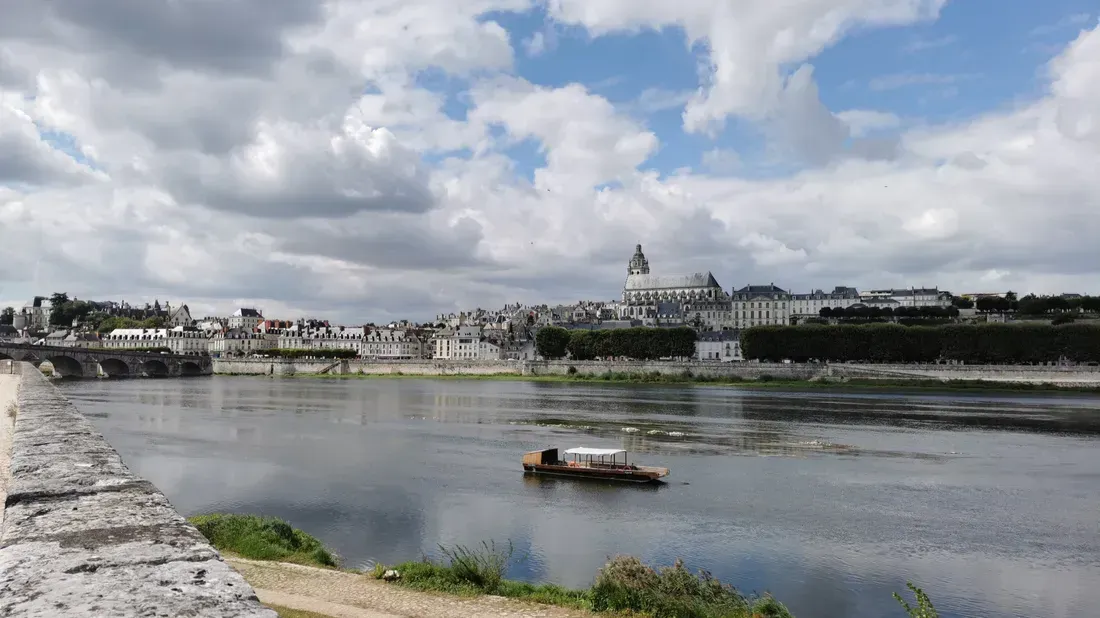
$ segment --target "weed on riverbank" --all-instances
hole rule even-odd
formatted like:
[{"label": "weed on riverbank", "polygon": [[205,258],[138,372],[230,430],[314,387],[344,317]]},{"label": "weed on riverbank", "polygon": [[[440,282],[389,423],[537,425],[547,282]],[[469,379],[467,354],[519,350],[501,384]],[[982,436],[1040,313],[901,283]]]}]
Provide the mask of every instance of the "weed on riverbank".
[{"label": "weed on riverbank", "polygon": [[315,537],[292,527],[286,522],[276,518],[234,514],[210,514],[192,517],[188,519],[207,539],[218,550],[257,560],[270,560],[326,567],[335,567],[337,563],[334,557]]}]

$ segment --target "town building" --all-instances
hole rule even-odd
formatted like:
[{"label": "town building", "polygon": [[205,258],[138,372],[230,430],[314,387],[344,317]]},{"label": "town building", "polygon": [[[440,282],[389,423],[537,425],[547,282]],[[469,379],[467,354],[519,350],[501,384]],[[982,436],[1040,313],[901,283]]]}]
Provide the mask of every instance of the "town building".
[{"label": "town building", "polygon": [[740,331],[712,331],[699,333],[696,343],[696,351],[695,358],[700,361],[723,362],[743,361],[740,343]]},{"label": "town building", "polygon": [[241,356],[248,356],[275,347],[275,339],[264,334],[250,329],[238,328],[230,328],[225,330],[216,332],[208,341],[208,350],[210,355],[216,357]]},{"label": "town building", "polygon": [[861,302],[869,306],[888,306],[877,304],[877,300],[891,299],[898,303],[893,307],[951,307],[952,299],[950,292],[941,291],[936,288],[911,288],[909,289],[888,289],[872,290],[861,292]]},{"label": "town building", "polygon": [[166,348],[175,354],[200,355],[208,353],[209,340],[204,332],[198,329],[190,328],[176,327],[169,329],[164,328],[156,329],[135,328],[127,329],[116,329],[109,333],[100,336],[101,346],[110,349],[133,349]]},{"label": "town building", "polygon": [[827,293],[818,288],[807,294],[792,294],[790,304],[790,317],[795,318],[801,318],[818,317],[822,309],[827,308],[831,309],[846,308],[861,301],[860,294],[856,288],[841,286],[836,286],[832,292]]},{"label": "town building", "polygon": [[688,322],[697,319],[706,327],[718,329],[730,322],[729,296],[710,272],[678,276],[651,275],[649,263],[639,243],[628,265],[626,280],[624,284],[620,314],[620,319],[641,320],[647,325],[655,325],[658,320],[658,304],[663,303],[679,303],[684,317]]},{"label": "town building", "polygon": [[453,349],[455,330],[454,328],[443,328],[436,331],[431,338],[433,353],[431,358],[442,360],[448,360],[453,358]]},{"label": "town building", "polygon": [[195,323],[186,304],[183,304],[168,313],[166,324],[171,327],[191,327]]},{"label": "town building", "polygon": [[484,336],[481,325],[465,325],[457,328],[453,332],[448,350],[452,360],[499,360],[501,356],[501,348],[499,344],[490,340]]},{"label": "town building", "polygon": [[735,329],[741,329],[766,325],[785,325],[789,324],[792,300],[789,292],[772,284],[766,285],[749,285],[734,291],[731,296],[732,320]]},{"label": "town building", "polygon": [[24,306],[21,310],[13,319],[13,324],[17,328],[21,330],[25,329],[34,332],[42,332],[48,330],[50,318],[52,310],[49,299],[39,296],[35,296],[30,303]]},{"label": "town building", "polygon": [[252,329],[256,328],[264,319],[260,311],[254,308],[239,308],[228,318],[228,328],[233,329],[237,328]]},{"label": "town building", "polygon": [[421,340],[415,333],[406,329],[373,328],[368,330],[361,342],[360,356],[365,359],[392,360],[408,360],[421,358],[423,353]]}]

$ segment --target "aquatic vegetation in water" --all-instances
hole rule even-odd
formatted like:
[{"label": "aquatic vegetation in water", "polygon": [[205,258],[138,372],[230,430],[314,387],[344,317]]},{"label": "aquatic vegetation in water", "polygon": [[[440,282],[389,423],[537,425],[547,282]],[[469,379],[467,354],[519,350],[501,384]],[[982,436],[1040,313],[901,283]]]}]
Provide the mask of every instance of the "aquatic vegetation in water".
[{"label": "aquatic vegetation in water", "polygon": [[907,582],[907,588],[913,593],[917,603],[916,607],[910,606],[897,592],[893,593],[893,597],[905,610],[910,618],[938,618],[938,613],[934,608],[928,596],[923,590],[916,586],[911,582]]}]

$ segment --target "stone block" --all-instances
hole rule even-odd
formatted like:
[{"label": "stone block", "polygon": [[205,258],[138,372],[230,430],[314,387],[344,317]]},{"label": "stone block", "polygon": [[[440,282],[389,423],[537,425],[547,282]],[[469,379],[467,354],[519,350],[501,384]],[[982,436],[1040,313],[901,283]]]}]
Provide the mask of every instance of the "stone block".
[{"label": "stone block", "polygon": [[200,616],[214,618],[276,618],[275,612],[262,606],[246,581],[228,565],[217,559],[198,560],[142,561],[126,564],[95,564],[58,549],[57,544],[37,543],[0,549],[0,615],[16,617],[45,617],[77,616],[118,618]]},{"label": "stone block", "polygon": [[183,542],[193,545],[205,543],[204,538],[177,513],[166,498],[149,483],[142,486],[129,486],[125,490],[83,494],[73,494],[19,501],[7,509],[5,515],[3,545],[33,541],[58,541],[64,546],[77,546],[95,550],[103,546],[129,542],[146,541],[179,545]]}]

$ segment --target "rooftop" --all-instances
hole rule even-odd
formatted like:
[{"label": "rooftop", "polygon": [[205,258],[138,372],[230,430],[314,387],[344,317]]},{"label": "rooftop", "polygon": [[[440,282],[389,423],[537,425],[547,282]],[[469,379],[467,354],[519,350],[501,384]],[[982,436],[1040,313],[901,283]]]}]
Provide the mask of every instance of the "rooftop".
[{"label": "rooftop", "polygon": [[710,271],[703,273],[695,273],[688,275],[674,275],[670,276],[664,275],[634,274],[627,276],[624,289],[629,291],[638,290],[665,289],[698,288],[715,288],[722,289]]}]

